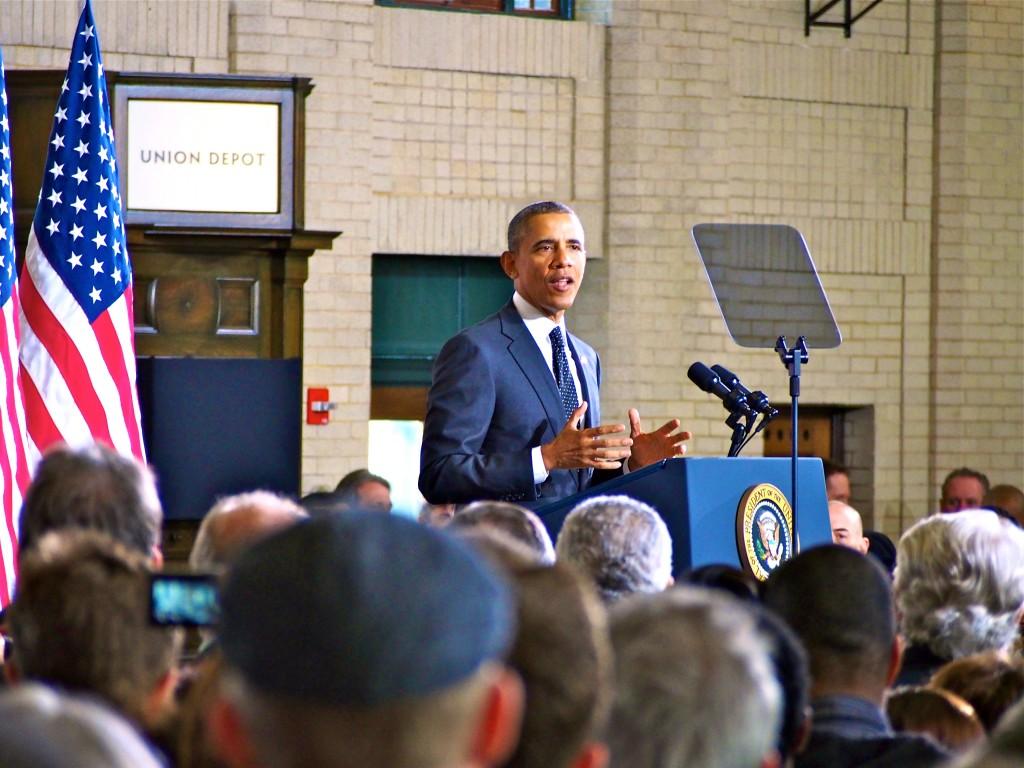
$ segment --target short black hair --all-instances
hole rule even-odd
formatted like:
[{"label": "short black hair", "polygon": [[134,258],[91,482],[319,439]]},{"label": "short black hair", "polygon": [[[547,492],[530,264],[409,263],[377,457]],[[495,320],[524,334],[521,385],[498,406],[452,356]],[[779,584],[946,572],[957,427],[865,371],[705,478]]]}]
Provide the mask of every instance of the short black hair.
[{"label": "short black hair", "polygon": [[372,473],[367,468],[361,468],[348,473],[341,479],[335,489],[334,494],[344,503],[352,504],[358,502],[357,493],[359,488],[367,483],[374,482],[382,485],[390,491],[392,485],[384,478]]},{"label": "short black hair", "polygon": [[543,214],[556,213],[576,215],[572,208],[562,203],[555,201],[540,201],[531,204],[522,209],[513,217],[508,226],[507,235],[507,245],[508,251],[515,252],[520,244],[526,224],[532,217]]},{"label": "short black hair", "polygon": [[827,545],[806,550],[773,571],[764,587],[764,604],[785,621],[801,640],[808,654],[814,681],[848,684],[864,681],[884,681],[887,674],[896,630],[895,614],[890,581],[878,562],[851,549],[836,545]]},{"label": "short black hair", "polygon": [[837,474],[842,474],[849,477],[849,471],[845,466],[837,462],[825,459],[822,460],[823,465],[824,477],[827,478]]},{"label": "short black hair", "polygon": [[942,498],[946,498],[947,488],[950,482],[954,479],[961,477],[974,479],[979,481],[983,487],[983,493],[987,494],[990,489],[990,482],[987,476],[982,472],[966,467],[961,467],[951,471],[945,478],[941,487],[941,492]]},{"label": "short black hair", "polygon": [[347,509],[348,505],[336,491],[314,491],[300,498],[299,503],[311,517],[318,517]]},{"label": "short black hair", "polygon": [[727,592],[740,600],[758,602],[760,598],[758,582],[751,576],[745,572],[733,566],[724,564],[708,564],[686,571],[679,579],[679,583],[687,584],[721,590]]},{"label": "short black hair", "polygon": [[156,494],[154,480],[148,467],[134,458],[123,456],[107,446],[98,443],[75,449],[63,445],[48,452],[41,460],[26,493],[19,524],[19,546],[22,551],[30,549],[49,531],[70,528],[97,530],[148,557],[159,542],[162,514]]},{"label": "short black hair", "polygon": [[868,550],[868,554],[876,558],[890,576],[890,579],[894,571],[896,563],[896,545],[887,535],[880,531],[870,530],[864,530],[864,536],[868,539],[869,545]]}]

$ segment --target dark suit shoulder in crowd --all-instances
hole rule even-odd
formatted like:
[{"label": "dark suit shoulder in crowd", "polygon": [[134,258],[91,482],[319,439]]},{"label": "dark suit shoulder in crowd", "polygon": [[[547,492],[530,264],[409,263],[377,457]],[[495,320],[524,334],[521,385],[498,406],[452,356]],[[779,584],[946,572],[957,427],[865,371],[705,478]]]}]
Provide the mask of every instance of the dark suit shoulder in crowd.
[{"label": "dark suit shoulder in crowd", "polygon": [[911,644],[904,650],[899,674],[893,685],[895,687],[911,685],[926,685],[934,673],[949,661],[937,655],[926,646],[917,644]]},{"label": "dark suit shoulder in crowd", "polygon": [[812,704],[813,714],[811,737],[805,750],[796,756],[795,768],[928,768],[941,765],[949,758],[949,753],[929,738],[905,733],[893,733],[883,712],[876,706],[868,701],[847,696],[834,696],[814,700]]}]

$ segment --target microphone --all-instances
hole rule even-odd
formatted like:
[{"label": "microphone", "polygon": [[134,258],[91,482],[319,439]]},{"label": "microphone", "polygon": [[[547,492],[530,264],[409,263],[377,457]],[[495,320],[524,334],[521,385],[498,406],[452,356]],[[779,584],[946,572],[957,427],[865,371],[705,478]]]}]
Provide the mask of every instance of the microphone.
[{"label": "microphone", "polygon": [[724,385],[743,396],[754,411],[765,414],[771,419],[779,413],[771,406],[765,393],[758,391],[751,392],[741,383],[736,375],[722,366],[718,364],[711,366],[711,371],[715,373]]},{"label": "microphone", "polygon": [[689,379],[704,391],[713,394],[722,401],[725,408],[731,413],[739,413],[745,415],[752,415],[752,410],[743,393],[732,390],[721,381],[714,371],[702,363],[696,362],[689,367],[687,374]]}]

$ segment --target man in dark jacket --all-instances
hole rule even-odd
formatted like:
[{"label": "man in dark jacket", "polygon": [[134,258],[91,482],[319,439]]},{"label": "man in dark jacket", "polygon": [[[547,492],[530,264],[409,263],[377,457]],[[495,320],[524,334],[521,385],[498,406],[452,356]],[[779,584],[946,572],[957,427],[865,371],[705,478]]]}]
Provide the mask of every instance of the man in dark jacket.
[{"label": "man in dark jacket", "polygon": [[832,545],[807,550],[774,571],[766,584],[765,603],[788,623],[806,647],[811,667],[812,727],[808,745],[795,761],[796,768],[925,768],[938,765],[949,755],[938,745],[925,737],[894,733],[881,707],[885,691],[898,673],[900,659],[893,602],[888,578],[874,560],[846,547]]}]

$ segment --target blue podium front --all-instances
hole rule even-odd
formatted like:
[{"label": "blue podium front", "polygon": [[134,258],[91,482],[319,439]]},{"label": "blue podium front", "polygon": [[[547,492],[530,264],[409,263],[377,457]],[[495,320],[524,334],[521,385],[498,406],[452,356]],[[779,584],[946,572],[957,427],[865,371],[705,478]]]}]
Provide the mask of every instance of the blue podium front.
[{"label": "blue podium front", "polygon": [[[776,486],[792,504],[791,460],[784,458],[708,458],[670,459],[619,477],[584,492],[535,509],[555,541],[566,515],[581,501],[596,495],[626,495],[649,504],[663,517],[673,540],[673,570],[675,575],[706,564],[727,564],[742,568],[737,540],[737,512],[746,491],[763,482]],[[822,461],[817,458],[800,458],[798,464],[797,535],[800,549],[831,542],[831,530],[828,515]]]}]

